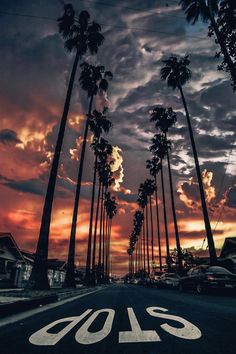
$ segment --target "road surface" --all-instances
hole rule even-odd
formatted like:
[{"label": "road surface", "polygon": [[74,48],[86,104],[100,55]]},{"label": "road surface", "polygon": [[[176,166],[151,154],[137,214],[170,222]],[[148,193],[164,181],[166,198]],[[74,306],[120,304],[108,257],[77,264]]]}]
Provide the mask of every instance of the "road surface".
[{"label": "road surface", "polygon": [[107,354],[185,354],[214,354],[235,354],[236,342],[236,298],[227,296],[197,295],[189,293],[182,294],[177,291],[146,288],[134,285],[116,284],[98,292],[31,316],[15,323],[2,327],[0,331],[0,354],[88,354],[92,353]]}]

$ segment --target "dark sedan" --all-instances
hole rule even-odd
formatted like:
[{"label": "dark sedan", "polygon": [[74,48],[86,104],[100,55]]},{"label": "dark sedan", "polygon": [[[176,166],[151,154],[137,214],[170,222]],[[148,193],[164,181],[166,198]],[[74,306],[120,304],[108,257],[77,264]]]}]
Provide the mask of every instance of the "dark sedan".
[{"label": "dark sedan", "polygon": [[199,294],[203,293],[208,290],[213,289],[229,290],[236,291],[236,275],[232,273],[223,267],[215,266],[202,265],[191,269],[188,273],[188,275],[180,279],[179,286],[180,291],[190,290],[194,290]]}]

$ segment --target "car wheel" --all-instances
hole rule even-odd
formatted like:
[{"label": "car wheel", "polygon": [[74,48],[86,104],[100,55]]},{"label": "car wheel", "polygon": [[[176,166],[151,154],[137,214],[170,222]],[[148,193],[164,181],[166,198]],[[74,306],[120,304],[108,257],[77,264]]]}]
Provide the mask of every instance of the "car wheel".
[{"label": "car wheel", "polygon": [[199,282],[196,286],[196,290],[197,294],[203,294],[204,292],[204,288],[202,284],[200,283]]},{"label": "car wheel", "polygon": [[184,288],[183,284],[179,284],[178,288],[179,290],[179,292],[184,292],[185,288]]}]

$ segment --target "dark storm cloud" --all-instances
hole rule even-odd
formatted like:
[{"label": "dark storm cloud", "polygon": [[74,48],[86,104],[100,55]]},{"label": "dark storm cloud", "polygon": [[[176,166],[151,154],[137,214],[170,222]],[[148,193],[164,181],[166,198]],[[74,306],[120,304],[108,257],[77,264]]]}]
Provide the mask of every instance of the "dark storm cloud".
[{"label": "dark storm cloud", "polygon": [[7,144],[18,144],[22,142],[17,136],[17,133],[15,131],[8,129],[4,129],[0,131],[0,143]]}]

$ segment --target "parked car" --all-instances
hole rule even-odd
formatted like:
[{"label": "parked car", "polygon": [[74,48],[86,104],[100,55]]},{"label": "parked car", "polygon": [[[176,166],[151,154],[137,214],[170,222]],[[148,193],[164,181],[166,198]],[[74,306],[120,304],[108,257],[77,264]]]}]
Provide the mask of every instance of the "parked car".
[{"label": "parked car", "polygon": [[156,284],[158,286],[156,287],[169,288],[177,288],[179,284],[180,278],[180,276],[178,274],[174,273],[164,273],[163,276],[162,274]]},{"label": "parked car", "polygon": [[180,279],[179,286],[180,291],[190,290],[194,290],[199,294],[203,293],[211,289],[218,289],[227,290],[227,289],[235,291],[236,289],[236,275],[232,273],[223,267],[217,266],[202,265],[191,269],[188,273],[188,275]]}]

